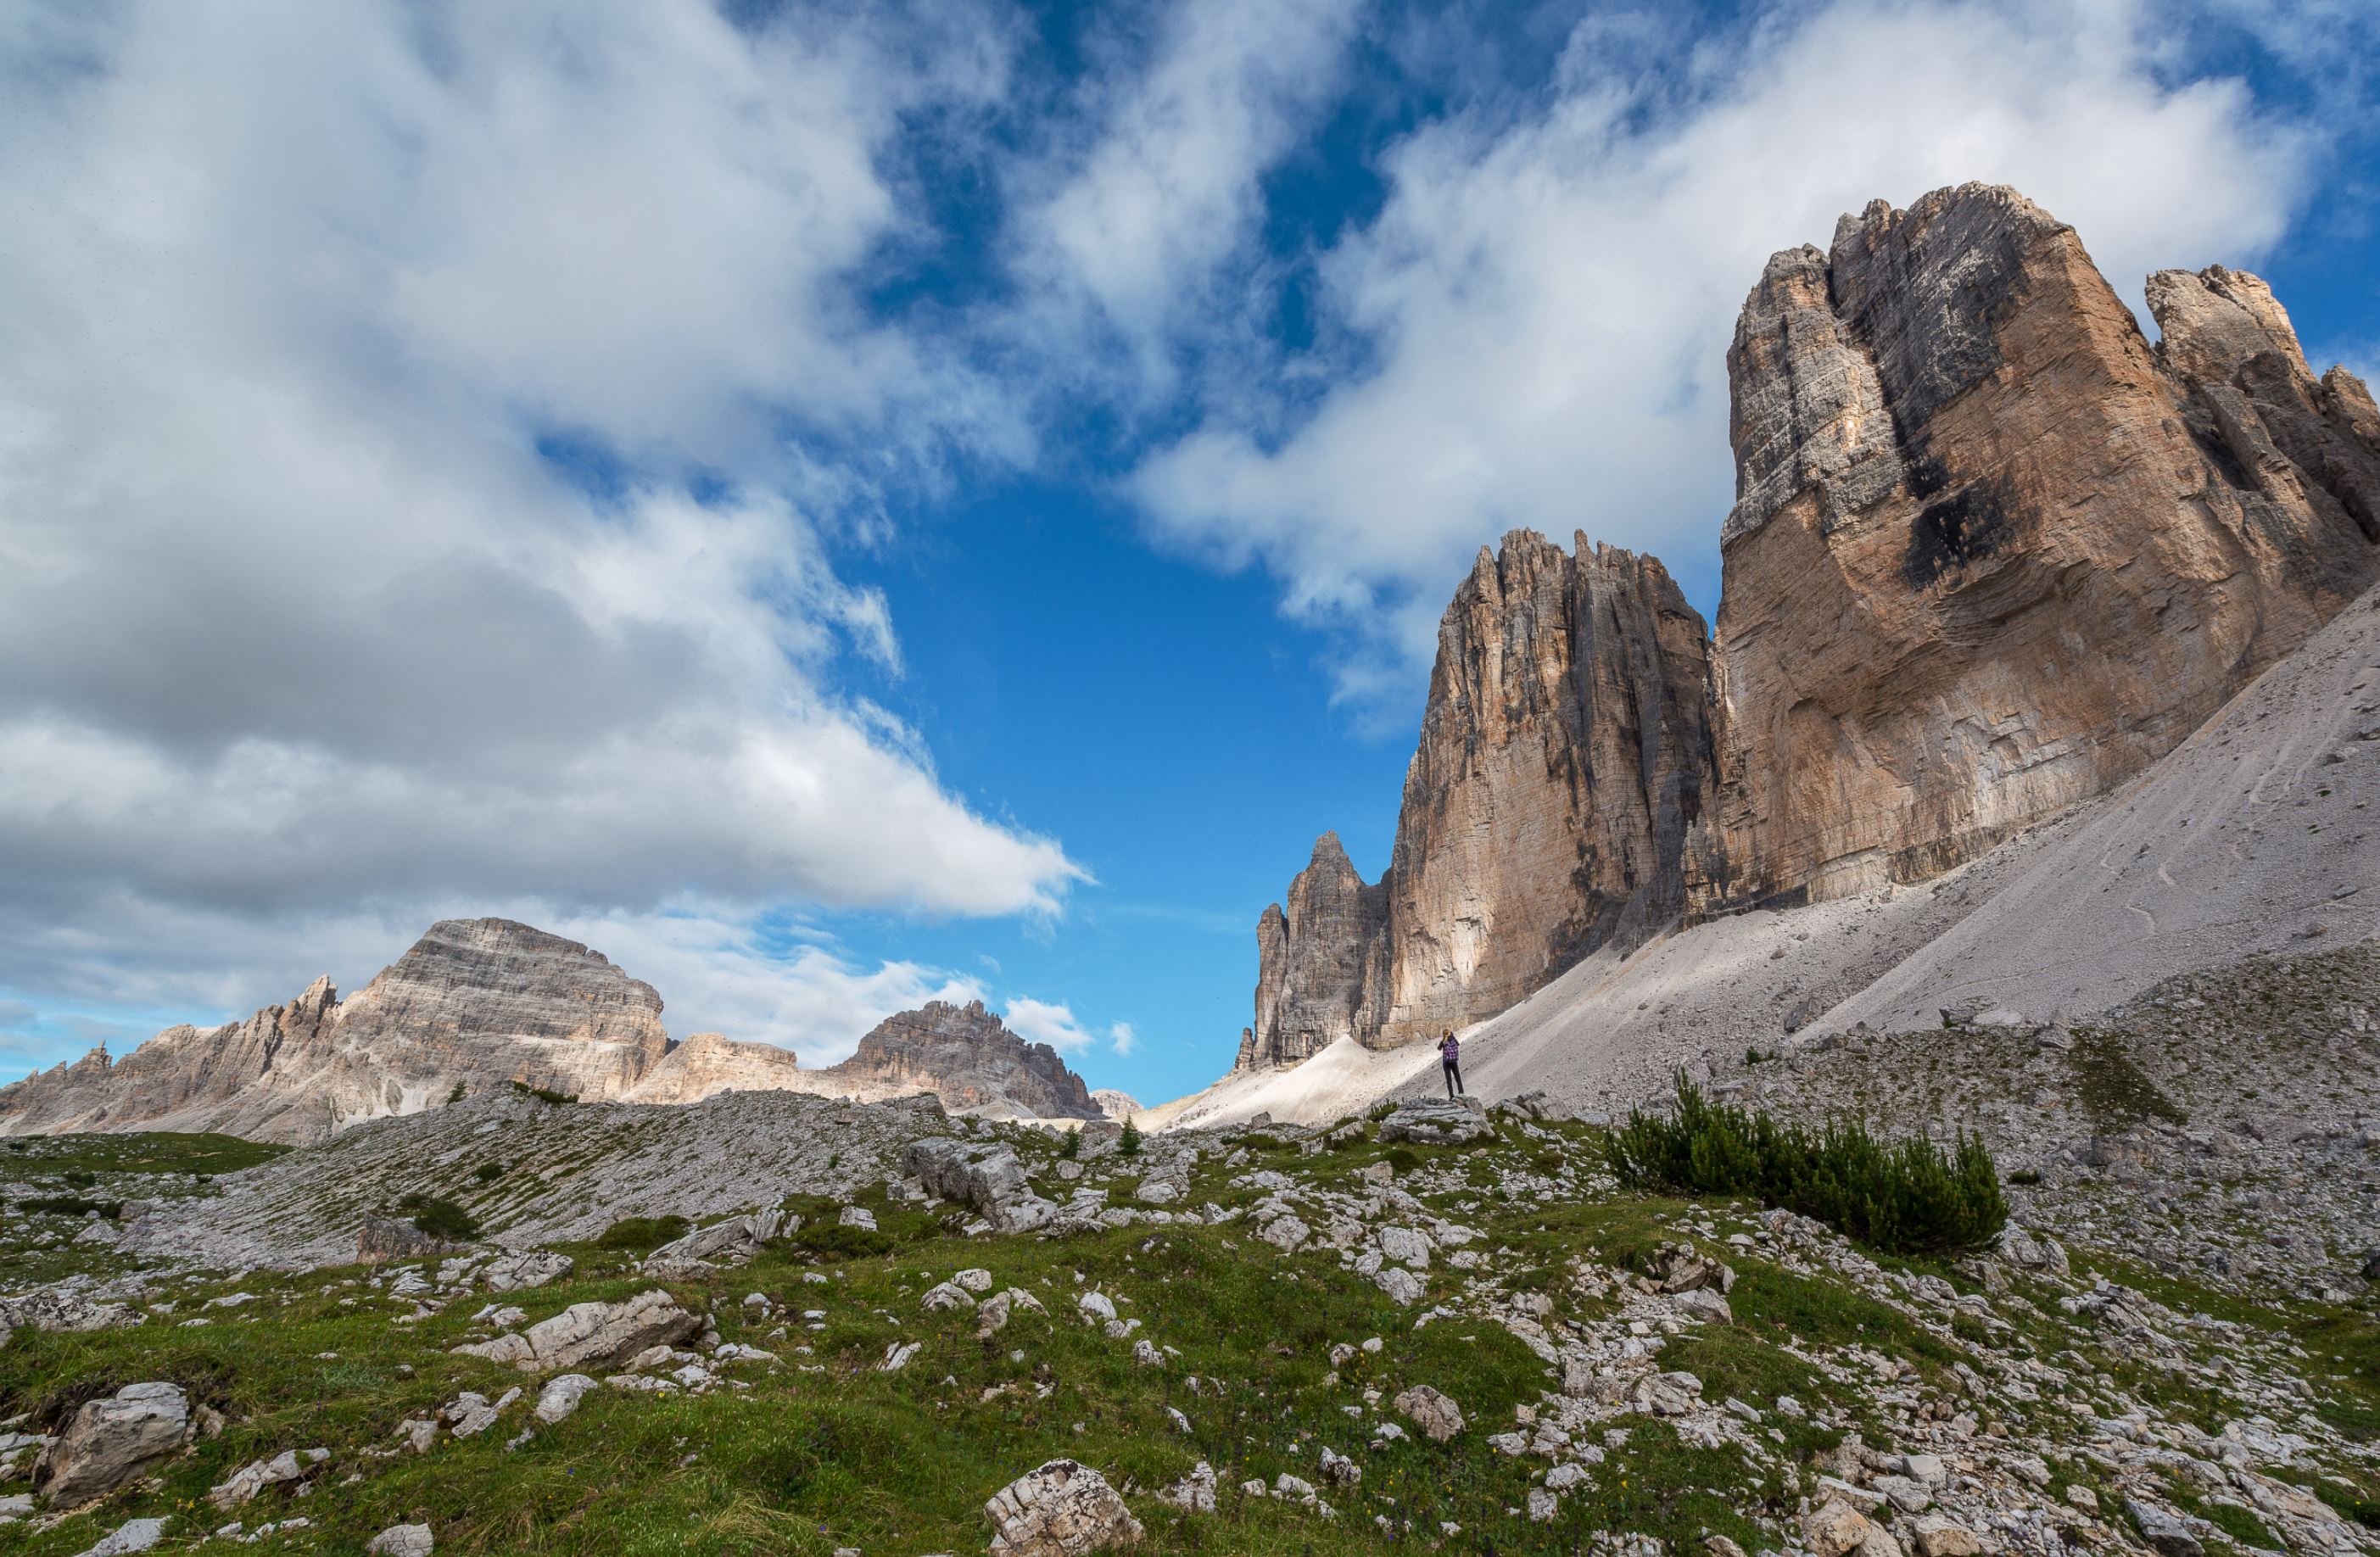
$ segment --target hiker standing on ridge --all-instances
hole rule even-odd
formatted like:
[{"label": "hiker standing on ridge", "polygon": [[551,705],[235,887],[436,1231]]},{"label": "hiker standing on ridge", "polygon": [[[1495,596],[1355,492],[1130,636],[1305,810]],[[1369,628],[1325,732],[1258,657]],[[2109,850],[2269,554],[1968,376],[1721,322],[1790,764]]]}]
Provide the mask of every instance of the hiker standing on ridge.
[{"label": "hiker standing on ridge", "polygon": [[1459,1069],[1460,1044],[1450,1028],[1444,1033],[1439,1047],[1443,1073],[1450,1100],[1463,1094],[1463,1090]]}]

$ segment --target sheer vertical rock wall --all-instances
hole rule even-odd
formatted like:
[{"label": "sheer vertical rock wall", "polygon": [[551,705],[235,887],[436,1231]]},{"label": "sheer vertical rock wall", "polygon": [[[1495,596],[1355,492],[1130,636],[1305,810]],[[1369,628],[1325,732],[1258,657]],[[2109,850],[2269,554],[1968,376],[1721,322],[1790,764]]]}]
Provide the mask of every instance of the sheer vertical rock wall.
[{"label": "sheer vertical rock wall", "polygon": [[1240,1067],[1295,1063],[1340,1035],[1387,1047],[1506,1009],[1598,945],[1637,943],[1677,919],[1816,900],[1934,875],[2140,771],[2177,744],[2380,574],[2380,416],[2366,387],[2341,368],[2315,377],[2280,306],[2260,280],[2222,267],[2153,275],[2145,292],[2162,339],[2153,346],[2070,229],[2010,189],[1972,184],[1843,218],[1830,245],[1776,254],[1747,298],[1728,358],[1739,498],[1721,528],[1725,585],[1713,640],[1654,560],[1585,544],[1572,557],[1527,531],[1481,557],[1449,607],[1389,872],[1366,888],[1331,836],[1260,926],[1257,1021],[1241,1042]]}]

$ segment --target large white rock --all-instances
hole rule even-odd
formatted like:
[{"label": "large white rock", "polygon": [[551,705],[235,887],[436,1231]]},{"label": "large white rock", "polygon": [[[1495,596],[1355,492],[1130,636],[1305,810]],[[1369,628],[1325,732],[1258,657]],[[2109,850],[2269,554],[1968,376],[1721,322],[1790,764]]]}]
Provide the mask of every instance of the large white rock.
[{"label": "large white rock", "polygon": [[32,1474],[36,1491],[45,1493],[53,1510],[71,1510],[97,1501],[188,1445],[194,1429],[187,1394],[171,1382],[151,1382],[128,1385],[107,1399],[90,1401],[79,1407],[61,1433],[42,1453]]},{"label": "large white rock", "polygon": [[453,1351],[513,1364],[527,1371],[613,1366],[656,1345],[673,1345],[695,1335],[702,1322],[677,1305],[667,1291],[656,1288],[617,1303],[592,1301],[575,1304],[521,1334],[509,1334],[489,1342],[457,1346]]},{"label": "large white rock", "polygon": [[1069,1458],[1050,1461],[1007,1486],[987,1502],[984,1508],[997,1531],[988,1550],[1003,1557],[1067,1557],[1136,1543],[1144,1534],[1143,1527],[1099,1473]]},{"label": "large white rock", "polygon": [[1416,1385],[1399,1394],[1393,1400],[1395,1409],[1415,1422],[1433,1442],[1446,1442],[1460,1432],[1465,1422],[1454,1399],[1430,1386]]}]

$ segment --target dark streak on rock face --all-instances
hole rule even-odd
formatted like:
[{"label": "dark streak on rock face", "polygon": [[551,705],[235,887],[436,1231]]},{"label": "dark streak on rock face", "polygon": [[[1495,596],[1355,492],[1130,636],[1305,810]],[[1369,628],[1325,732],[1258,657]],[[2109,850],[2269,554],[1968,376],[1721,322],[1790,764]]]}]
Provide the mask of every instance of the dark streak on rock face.
[{"label": "dark streak on rock face", "polygon": [[1922,508],[1912,522],[1900,575],[1912,590],[1929,587],[1949,572],[1992,556],[2017,535],[2017,525],[1997,483],[1979,480]]}]

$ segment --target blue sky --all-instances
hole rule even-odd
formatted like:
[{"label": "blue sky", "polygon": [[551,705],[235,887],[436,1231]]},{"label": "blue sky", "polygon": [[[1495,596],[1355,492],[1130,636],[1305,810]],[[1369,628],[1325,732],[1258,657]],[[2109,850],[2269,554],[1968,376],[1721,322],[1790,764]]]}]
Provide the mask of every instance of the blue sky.
[{"label": "blue sky", "polygon": [[2073,225],[2127,298],[2152,267],[2234,263],[2271,279],[2320,367],[2380,363],[2374,237],[2380,14],[2360,2],[1819,0],[1697,8],[1219,0],[1193,6],[401,5],[367,0],[91,6],[0,3],[0,1068],[15,1071],[289,997],[319,972],[355,988],[436,916],[503,912],[587,940],[662,990],[673,1032],[715,1028],[832,1061],[881,1015],[935,995],[980,996],[1102,1084],[1157,1101],[1219,1074],[1249,1015],[1256,918],[1330,827],[1368,875],[1384,866],[1439,610],[1475,548],[1519,525],[1654,550],[1709,613],[1731,482],[1723,356],[1736,308],[1770,250],[1828,238],[1838,213],[1969,178],[2013,183]]}]

